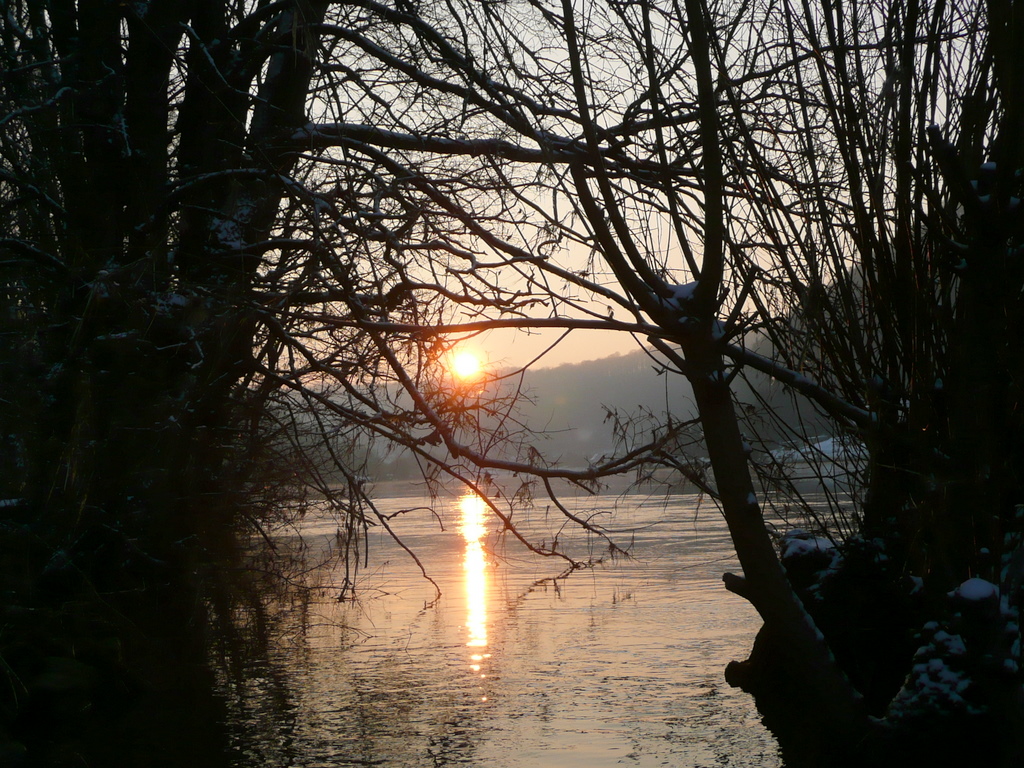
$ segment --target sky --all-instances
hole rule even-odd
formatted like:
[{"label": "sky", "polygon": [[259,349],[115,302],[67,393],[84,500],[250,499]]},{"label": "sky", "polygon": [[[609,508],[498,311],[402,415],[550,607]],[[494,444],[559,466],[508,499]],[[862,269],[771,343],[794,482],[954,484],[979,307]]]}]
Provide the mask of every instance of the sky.
[{"label": "sky", "polygon": [[[562,332],[551,329],[542,329],[528,334],[522,331],[510,329],[502,329],[483,334],[464,344],[473,350],[484,360],[485,364],[502,368],[523,366],[545,351],[547,347],[557,341]],[[593,331],[575,330],[533,366],[537,368],[550,368],[565,364],[595,360],[637,350],[639,346],[636,340],[627,333],[611,331]]]}]

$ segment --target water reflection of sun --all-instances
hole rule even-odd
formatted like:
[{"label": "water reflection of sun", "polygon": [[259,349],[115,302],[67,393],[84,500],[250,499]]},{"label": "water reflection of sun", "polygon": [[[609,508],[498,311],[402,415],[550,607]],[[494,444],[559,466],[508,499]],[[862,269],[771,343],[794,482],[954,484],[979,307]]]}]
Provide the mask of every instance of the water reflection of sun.
[{"label": "water reflection of sun", "polygon": [[472,493],[468,493],[459,499],[461,518],[460,531],[465,541],[464,568],[466,593],[468,609],[467,624],[469,637],[467,645],[473,647],[487,647],[487,586],[486,559],[482,541],[486,533],[485,522],[486,505],[480,497]]},{"label": "water reflection of sun", "polygon": [[[464,573],[467,603],[467,618],[466,622],[468,637],[466,645],[472,649],[470,669],[483,680],[487,677],[483,663],[492,656],[486,650],[488,644],[487,623],[487,595],[488,587],[487,564],[483,543],[486,532],[486,503],[474,493],[467,493],[459,499],[460,517],[460,530],[465,542]],[[487,702],[486,688],[480,698],[480,702]]]}]

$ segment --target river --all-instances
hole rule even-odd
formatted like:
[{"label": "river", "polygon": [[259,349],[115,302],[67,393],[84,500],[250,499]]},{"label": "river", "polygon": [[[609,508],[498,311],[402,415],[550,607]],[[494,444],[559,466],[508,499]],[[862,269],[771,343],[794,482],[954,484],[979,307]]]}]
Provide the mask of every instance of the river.
[{"label": "river", "polygon": [[[750,605],[721,587],[721,572],[738,569],[721,518],[713,506],[692,495],[635,495],[581,497],[573,502],[575,514],[590,515],[619,532],[613,537],[632,554],[556,579],[563,564],[531,554],[498,529],[477,498],[463,493],[429,501],[414,491],[377,500],[382,511],[396,514],[393,526],[441,589],[440,599],[417,566],[383,531],[371,530],[369,567],[363,572],[361,597],[352,603],[332,600],[339,574],[328,565],[319,575],[323,598],[278,605],[270,634],[270,654],[260,663],[252,663],[226,691],[237,765],[251,767],[383,766],[405,768],[469,765],[481,768],[559,768],[740,766],[772,768],[782,765],[774,739],[760,723],[751,698],[725,684],[722,670],[731,659],[745,659],[760,623]],[[515,519],[534,536],[559,537],[559,547],[578,556],[601,553],[601,544],[562,521],[557,511],[539,503]],[[314,552],[333,540],[334,521],[307,518],[299,532]]]}]

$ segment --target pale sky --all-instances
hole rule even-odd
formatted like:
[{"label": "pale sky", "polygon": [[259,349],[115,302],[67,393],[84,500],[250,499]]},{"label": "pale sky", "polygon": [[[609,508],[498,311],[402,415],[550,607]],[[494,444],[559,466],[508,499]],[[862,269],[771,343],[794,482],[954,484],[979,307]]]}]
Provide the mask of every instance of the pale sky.
[{"label": "pale sky", "polygon": [[[525,365],[558,339],[562,332],[549,329],[543,329],[529,334],[515,330],[495,330],[466,342],[465,346],[475,349],[487,364],[500,367],[515,367]],[[564,364],[588,361],[634,351],[640,347],[631,335],[623,332],[575,330],[543,358],[534,365],[539,368],[546,368]]]}]

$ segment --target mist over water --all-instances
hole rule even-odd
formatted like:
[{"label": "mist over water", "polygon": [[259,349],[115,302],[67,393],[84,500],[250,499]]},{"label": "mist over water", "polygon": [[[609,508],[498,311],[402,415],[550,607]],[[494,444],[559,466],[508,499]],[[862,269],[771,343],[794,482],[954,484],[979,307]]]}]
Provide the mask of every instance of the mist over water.
[{"label": "mist over water", "polygon": [[[723,670],[730,659],[745,659],[760,623],[751,606],[721,587],[721,572],[736,569],[722,519],[709,503],[698,509],[697,497],[632,495],[581,498],[577,513],[616,513],[603,522],[618,531],[616,542],[631,546],[632,559],[616,559],[556,580],[564,564],[530,554],[509,538],[495,538],[495,525],[472,496],[441,498],[427,511],[420,496],[381,499],[383,511],[422,508],[394,520],[403,542],[418,554],[443,594],[433,605],[434,588],[397,544],[374,533],[362,599],[338,604],[327,590],[322,601],[282,607],[274,625],[269,659],[247,670],[228,695],[239,766],[434,766],[467,765],[498,768],[557,768],[575,766],[780,766],[775,741],[759,722],[752,699],[724,683]],[[522,515],[521,524],[535,535],[559,536],[560,545],[578,556],[601,547],[577,530],[562,527],[557,513],[540,506]],[[312,520],[301,531],[308,544],[327,544],[335,532],[333,522]]]}]

